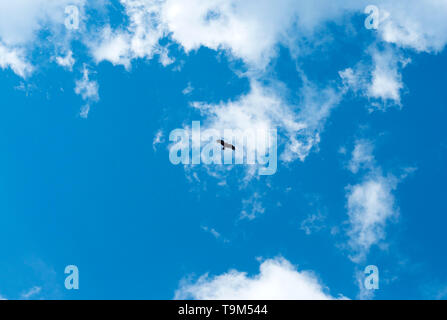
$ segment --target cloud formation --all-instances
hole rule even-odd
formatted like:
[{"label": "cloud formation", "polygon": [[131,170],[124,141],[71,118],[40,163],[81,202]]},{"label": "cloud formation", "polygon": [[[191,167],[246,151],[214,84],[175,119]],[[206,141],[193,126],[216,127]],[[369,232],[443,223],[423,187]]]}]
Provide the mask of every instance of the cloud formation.
[{"label": "cloud formation", "polygon": [[370,141],[364,139],[356,141],[355,146],[352,152],[352,156],[350,161],[348,165],[349,170],[356,175],[361,168],[372,169],[375,163],[375,159],[373,154],[374,146],[371,141]]},{"label": "cloud formation", "polygon": [[35,286],[33,287],[27,291],[22,293],[21,295],[21,299],[25,299],[25,300],[29,299],[38,294],[41,292],[42,288],[37,286]]},{"label": "cloud formation", "polygon": [[[233,270],[223,274],[211,278],[207,275],[202,276],[194,283],[182,282],[175,295],[175,299],[219,300],[304,300],[327,300],[335,298],[328,293],[328,289],[323,285],[320,282],[313,272],[307,271],[299,271],[288,261],[283,258],[268,259],[261,263],[259,275],[249,276],[244,272]],[[342,295],[338,298],[344,298]]]},{"label": "cloud formation", "polygon": [[[67,32],[64,24],[66,17],[65,8],[69,5],[75,5],[82,13],[86,0],[62,0],[58,1],[40,0],[18,0],[13,2],[3,1],[0,4],[0,68],[10,67],[18,76],[24,78],[30,75],[35,68],[31,61],[31,53],[36,47],[51,46],[54,51],[67,51],[68,44],[75,34]],[[40,41],[39,34],[43,29],[49,34],[47,39],[52,41]]]},{"label": "cloud formation", "polygon": [[75,86],[75,93],[81,96],[86,103],[81,109],[80,116],[87,119],[90,108],[91,103],[99,101],[99,96],[98,89],[99,91],[99,86],[97,82],[90,79],[89,75],[90,73],[86,66],[84,64],[83,74],[82,78],[76,81]]},{"label": "cloud formation", "polygon": [[380,109],[384,110],[389,104],[396,105],[401,105],[401,92],[404,87],[401,74],[401,69],[407,65],[409,60],[402,57],[399,52],[391,48],[380,50],[376,48],[367,49],[371,56],[371,63],[361,62],[357,64],[354,68],[348,68],[338,73],[344,84],[355,92],[369,99],[374,109]]},{"label": "cloud formation", "polygon": [[8,47],[1,44],[0,41],[0,68],[4,69],[11,68],[11,70],[22,78],[26,78],[30,74],[31,74],[33,70],[33,66],[27,62],[24,54],[23,50],[15,48]]},{"label": "cloud formation", "polygon": [[379,27],[379,32],[382,39],[386,42],[395,44],[400,47],[413,49],[419,52],[430,52],[434,53],[442,51],[447,43],[447,2],[443,0],[417,0],[389,1],[383,0],[379,2],[379,8],[381,8],[382,14],[386,14],[388,17]]},{"label": "cloud formation", "polygon": [[371,247],[376,244],[385,239],[385,230],[387,222],[392,218],[396,218],[398,214],[393,193],[397,185],[397,179],[393,177],[385,177],[378,174],[374,174],[365,178],[361,183],[347,187],[347,206],[350,226],[348,231],[349,241],[349,245],[355,254],[351,257],[355,261],[360,261],[365,258]]},{"label": "cloud formation", "polygon": [[355,262],[364,261],[372,246],[380,244],[386,239],[386,227],[389,222],[397,219],[399,215],[399,208],[396,204],[394,193],[399,183],[416,169],[412,168],[406,168],[401,176],[397,177],[391,174],[384,175],[381,167],[377,165],[373,154],[374,146],[371,141],[361,139],[356,142],[348,168],[352,173],[356,174],[360,173],[360,169],[365,170],[360,182],[354,185],[350,185],[346,187],[346,205],[348,217],[348,228],[347,233],[348,239],[348,246],[351,252],[350,258]]}]

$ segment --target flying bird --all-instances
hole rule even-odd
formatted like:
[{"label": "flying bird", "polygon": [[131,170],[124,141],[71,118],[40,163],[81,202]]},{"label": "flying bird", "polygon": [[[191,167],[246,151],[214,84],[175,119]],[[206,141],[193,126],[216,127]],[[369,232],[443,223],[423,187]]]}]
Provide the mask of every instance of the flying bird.
[{"label": "flying bird", "polygon": [[222,145],[222,150],[225,150],[225,148],[232,148],[230,149],[235,150],[235,146],[231,144],[227,143],[223,140],[217,140],[217,144],[218,143]]}]

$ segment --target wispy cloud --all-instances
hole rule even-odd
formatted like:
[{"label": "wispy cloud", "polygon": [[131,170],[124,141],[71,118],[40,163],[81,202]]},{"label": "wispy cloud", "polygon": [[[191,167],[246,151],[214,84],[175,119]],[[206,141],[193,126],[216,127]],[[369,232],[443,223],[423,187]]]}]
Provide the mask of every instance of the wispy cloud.
[{"label": "wispy cloud", "polygon": [[318,214],[311,214],[307,216],[307,218],[302,221],[300,225],[300,230],[304,231],[306,235],[310,235],[313,233],[318,232],[322,230],[326,227],[324,223],[326,219],[326,217],[320,213],[316,213]]},{"label": "wispy cloud", "polygon": [[242,213],[241,211],[240,219],[244,219],[253,220],[265,212],[265,209],[262,203],[260,194],[256,192],[249,198],[244,200],[242,200],[243,208]]},{"label": "wispy cloud", "polygon": [[158,130],[153,140],[152,146],[153,144],[153,150],[156,151],[157,149],[157,145],[165,143],[164,134],[162,130]]},{"label": "wispy cloud", "polygon": [[182,94],[183,92],[183,95],[188,95],[194,91],[194,89],[192,85],[190,84],[192,83],[188,83],[187,88],[186,86],[184,90],[183,88]]},{"label": "wispy cloud", "polygon": [[385,177],[379,174],[373,174],[364,178],[364,181],[356,185],[347,187],[347,205],[350,227],[348,232],[350,248],[354,250],[355,254],[352,258],[355,261],[359,261],[365,258],[371,246],[385,239],[385,228],[387,223],[390,219],[398,216],[398,209],[395,205],[395,201],[393,193],[397,185],[397,180],[394,176]]},{"label": "wispy cloud", "polygon": [[346,197],[347,201],[346,206],[349,219],[348,221],[349,225],[347,232],[349,239],[348,243],[349,247],[352,251],[351,259],[355,262],[363,261],[368,253],[371,247],[380,243],[386,238],[386,227],[389,222],[397,219],[399,215],[399,209],[396,203],[394,193],[398,185],[408,174],[408,169],[404,169],[404,173],[398,178],[392,174],[384,175],[381,167],[377,165],[373,155],[373,151],[374,147],[371,141],[365,140],[357,140],[348,167],[354,173],[358,173],[360,167],[367,170],[362,177],[361,182],[346,187]]},{"label": "wispy cloud", "polygon": [[[9,67],[18,75],[24,78],[30,75],[36,68],[31,61],[33,51],[36,47],[43,46],[44,42],[39,37],[39,31],[44,29],[48,34],[45,42],[45,46],[49,46],[56,51],[69,51],[70,40],[76,35],[74,33],[66,32],[64,23],[65,17],[65,7],[68,5],[76,5],[82,14],[86,1],[84,0],[63,0],[57,1],[35,0],[23,0],[14,2],[0,2],[0,67],[3,68]],[[85,27],[79,30],[84,31]],[[20,16],[20,20],[16,18]]]},{"label": "wispy cloud", "polygon": [[215,239],[220,240],[221,240],[225,243],[226,243],[230,242],[222,236],[220,232],[219,232],[214,228],[213,228],[206,226],[202,226],[201,229],[206,232],[212,235]]},{"label": "wispy cloud", "polygon": [[351,172],[355,174],[362,168],[368,169],[372,169],[375,164],[375,159],[373,153],[374,147],[372,142],[367,140],[358,140],[355,144],[354,150],[352,152],[352,156],[350,161],[348,167]]},{"label": "wispy cloud", "polygon": [[355,281],[357,285],[359,290],[357,295],[357,299],[362,300],[371,300],[374,298],[375,294],[374,290],[371,290],[366,288],[364,283],[365,279],[365,275],[363,271],[359,270],[356,270],[355,275]]},{"label": "wispy cloud", "polygon": [[75,63],[75,59],[73,57],[73,53],[70,49],[66,54],[65,56],[57,56],[56,59],[57,64],[71,71],[72,71],[73,67]]},{"label": "wispy cloud", "polygon": [[91,103],[99,101],[99,92],[98,94],[99,86],[97,81],[91,80],[89,75],[91,74],[85,64],[83,70],[83,75],[81,79],[75,82],[75,93],[81,96],[86,103],[81,109],[80,116],[83,118],[87,118],[90,110]]},{"label": "wispy cloud", "polygon": [[34,69],[32,65],[28,63],[24,55],[23,50],[14,48],[10,48],[3,46],[0,41],[0,68],[5,69],[10,68],[18,75],[24,78],[31,74]]},{"label": "wispy cloud", "polygon": [[31,298],[36,295],[37,295],[41,292],[42,288],[37,286],[34,286],[27,291],[22,293],[21,295],[21,299],[25,299],[26,300]]},{"label": "wispy cloud", "polygon": [[354,91],[368,98],[371,102],[369,109],[373,111],[377,109],[384,110],[390,105],[401,106],[401,93],[404,87],[401,74],[401,69],[407,65],[409,60],[402,57],[398,50],[389,47],[381,51],[376,48],[371,48],[367,51],[371,54],[371,62],[362,61],[353,68],[347,68],[339,73],[341,78],[345,85]]},{"label": "wispy cloud", "polygon": [[219,239],[221,236],[222,235],[213,228],[210,228],[206,226],[202,226],[202,230],[203,230],[210,233],[211,234],[217,239]]}]

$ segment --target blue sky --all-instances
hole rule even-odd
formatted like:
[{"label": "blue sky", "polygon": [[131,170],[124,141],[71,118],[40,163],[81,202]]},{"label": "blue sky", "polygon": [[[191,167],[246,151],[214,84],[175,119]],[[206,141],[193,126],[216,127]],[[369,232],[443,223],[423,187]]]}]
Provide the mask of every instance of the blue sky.
[{"label": "blue sky", "polygon": [[[0,119],[1,168],[0,172],[0,297],[7,299],[218,299],[222,298],[257,299],[442,299],[447,298],[445,214],[447,142],[446,138],[447,94],[445,90],[447,63],[447,4],[443,1],[312,1],[190,1],[170,0],[74,1],[21,0],[14,4],[0,4],[0,92],[2,112]],[[169,133],[176,128],[190,128],[192,121],[200,121],[203,129],[246,129],[263,127],[278,129],[278,170],[273,176],[259,176],[250,166],[174,165],[169,161]],[[368,264],[379,267],[380,289],[365,290],[363,271]],[[66,265],[78,266],[80,290],[67,290],[64,285]],[[372,4],[380,11],[378,29],[365,28],[365,7]],[[73,4],[79,12],[79,26],[74,29],[64,9]],[[11,19],[19,12],[25,19]]]}]

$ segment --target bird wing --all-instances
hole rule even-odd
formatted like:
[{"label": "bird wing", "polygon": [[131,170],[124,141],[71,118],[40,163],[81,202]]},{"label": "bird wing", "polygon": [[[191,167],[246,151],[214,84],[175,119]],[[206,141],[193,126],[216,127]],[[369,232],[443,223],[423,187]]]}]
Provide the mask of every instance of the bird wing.
[{"label": "bird wing", "polygon": [[232,148],[230,149],[235,150],[235,146],[231,144],[227,143],[224,143],[224,146],[228,148]]}]

